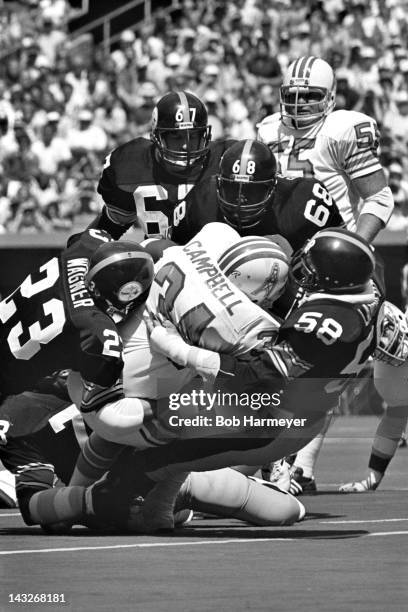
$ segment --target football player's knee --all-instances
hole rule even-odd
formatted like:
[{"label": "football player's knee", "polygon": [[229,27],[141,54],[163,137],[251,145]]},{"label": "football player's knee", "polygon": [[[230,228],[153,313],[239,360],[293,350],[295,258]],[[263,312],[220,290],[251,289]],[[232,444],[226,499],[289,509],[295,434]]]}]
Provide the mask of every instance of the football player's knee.
[{"label": "football player's knee", "polygon": [[406,382],[408,375],[408,361],[397,367],[393,365],[376,360],[374,360],[374,384],[377,391],[385,402],[390,406],[399,406],[408,405],[408,386]]},{"label": "football player's knee", "polygon": [[107,405],[95,412],[84,414],[84,419],[91,428],[100,436],[111,442],[121,443],[128,443],[129,437],[133,432],[137,432],[143,423],[144,413],[143,407],[139,399],[133,398],[125,398]]},{"label": "football player's knee", "polygon": [[265,482],[249,477],[249,488],[246,504],[233,516],[240,519],[257,525],[272,526],[277,526],[290,525],[303,518],[305,512],[302,504],[294,497],[288,493],[282,491],[270,483]]}]

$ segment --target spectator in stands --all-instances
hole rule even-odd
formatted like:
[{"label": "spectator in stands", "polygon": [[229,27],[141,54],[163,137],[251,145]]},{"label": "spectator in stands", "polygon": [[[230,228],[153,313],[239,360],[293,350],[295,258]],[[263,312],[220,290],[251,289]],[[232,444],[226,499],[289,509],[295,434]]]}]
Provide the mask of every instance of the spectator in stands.
[{"label": "spectator in stands", "polygon": [[[313,54],[322,55],[338,70],[337,108],[364,110],[376,118],[383,133],[381,154],[390,164],[397,155],[404,172],[408,170],[408,103],[403,101],[408,97],[408,16],[405,0],[368,0],[364,3],[345,0],[329,0],[322,2],[295,0],[243,0],[203,3],[196,0],[181,0],[177,11],[153,13],[153,18],[138,27],[134,23],[120,35],[120,40],[109,54],[103,45],[81,51],[66,29],[69,6],[67,0],[44,0],[21,3],[4,3],[0,20],[0,50],[6,54],[0,66],[0,170],[5,158],[11,178],[4,172],[0,178],[6,195],[18,169],[37,158],[42,163],[38,171],[44,174],[47,155],[39,156],[51,113],[60,113],[56,135],[80,150],[85,134],[98,130],[96,149],[80,153],[73,162],[74,178],[67,173],[64,180],[75,180],[76,189],[91,194],[84,186],[100,173],[100,159],[107,148],[113,148],[124,139],[149,132],[149,116],[155,99],[144,88],[155,86],[156,96],[161,96],[169,89],[187,88],[208,101],[214,135],[252,137],[254,124],[277,107],[276,92],[282,73],[295,56]],[[14,134],[15,115],[22,122],[29,141],[20,160],[15,157],[19,145]],[[92,113],[92,120],[78,127],[78,115],[81,110]],[[81,167],[85,168],[86,177],[78,178]],[[73,194],[72,183],[66,193]]]},{"label": "spectator in stands", "polygon": [[31,151],[39,158],[39,171],[50,177],[54,178],[61,164],[67,164],[72,158],[70,149],[65,140],[57,136],[57,130],[58,124],[55,120],[54,113],[48,113],[47,122],[42,128],[40,137],[31,144]]},{"label": "spectator in stands", "polygon": [[88,153],[99,153],[103,155],[106,151],[108,143],[107,135],[104,130],[93,122],[94,115],[90,109],[82,109],[78,115],[78,126],[70,131],[67,136],[67,143],[71,151],[72,155],[78,158],[82,155]]}]

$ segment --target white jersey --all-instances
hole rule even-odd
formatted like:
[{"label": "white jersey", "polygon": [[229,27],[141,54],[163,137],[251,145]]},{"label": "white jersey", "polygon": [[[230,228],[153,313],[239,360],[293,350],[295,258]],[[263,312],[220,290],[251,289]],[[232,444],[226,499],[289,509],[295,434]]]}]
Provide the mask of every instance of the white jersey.
[{"label": "white jersey", "polygon": [[168,248],[156,265],[156,273],[147,304],[151,311],[163,319],[168,319],[175,325],[185,341],[190,344],[218,352],[241,356],[275,338],[279,328],[279,322],[252,302],[225,276],[216,263],[219,255],[239,238],[237,232],[224,224],[213,223],[206,225],[186,246]]},{"label": "white jersey", "polygon": [[[147,304],[148,310],[163,320],[168,318],[176,327],[187,343],[211,350],[237,355],[242,355],[276,337],[279,327],[279,322],[250,301],[243,293],[228,281],[215,262],[222,253],[239,238],[238,232],[224,224],[212,223],[207,225],[184,247],[172,247],[166,250],[155,267],[156,275]],[[189,368],[178,368],[163,355],[152,350],[149,343],[149,335],[143,319],[143,312],[138,312],[118,326],[124,347],[124,363],[123,378],[124,392],[127,397],[158,399],[180,391],[197,373]]]},{"label": "white jersey", "polygon": [[149,334],[143,318],[143,313],[138,313],[133,316],[117,327],[122,338],[124,348],[123,357],[124,362],[123,375],[123,389],[126,397],[135,397],[147,399],[156,399],[168,397],[169,393],[180,391],[185,385],[195,377],[196,373],[188,368],[178,368],[163,355],[152,350],[149,341]]},{"label": "white jersey", "polygon": [[[281,174],[286,177],[300,177],[313,176],[324,184],[336,202],[346,226],[351,231],[355,231],[359,210],[360,198],[352,183],[353,179],[369,175],[381,169],[377,154],[379,132],[375,120],[362,113],[344,110],[339,110],[331,113],[318,123],[305,130],[301,130],[285,126],[280,119],[280,113],[276,113],[264,119],[258,126],[258,140],[268,145],[277,158]],[[387,208],[379,204],[371,207],[370,212],[386,223],[391,213]]]}]

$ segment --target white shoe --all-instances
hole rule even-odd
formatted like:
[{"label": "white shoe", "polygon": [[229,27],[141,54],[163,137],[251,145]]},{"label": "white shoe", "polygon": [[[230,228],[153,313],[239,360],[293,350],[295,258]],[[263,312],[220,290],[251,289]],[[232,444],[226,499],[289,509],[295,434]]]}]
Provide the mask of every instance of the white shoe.
[{"label": "white shoe", "polygon": [[15,486],[15,477],[12,473],[7,470],[0,470],[0,508],[6,509],[10,509],[18,507]]},{"label": "white shoe", "polygon": [[263,479],[278,487],[282,490],[288,492],[290,487],[291,477],[289,468],[289,464],[284,459],[279,461],[264,465],[261,470]]},{"label": "white shoe", "polygon": [[346,493],[363,493],[376,490],[381,481],[382,480],[376,481],[373,475],[371,473],[367,478],[361,481],[347,483],[340,486],[339,488],[339,492]]}]

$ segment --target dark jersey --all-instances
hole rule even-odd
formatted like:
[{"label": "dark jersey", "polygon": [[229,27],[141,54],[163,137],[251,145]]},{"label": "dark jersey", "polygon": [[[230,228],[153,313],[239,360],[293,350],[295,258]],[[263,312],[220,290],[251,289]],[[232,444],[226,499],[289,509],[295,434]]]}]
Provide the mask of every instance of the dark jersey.
[{"label": "dark jersey", "polygon": [[16,493],[22,515],[26,522],[30,524],[28,505],[30,497],[38,491],[53,487],[55,476],[64,483],[68,484],[78,457],[80,448],[87,438],[87,432],[81,416],[75,406],[65,399],[48,394],[26,392],[19,395],[9,397],[0,405],[0,458],[4,467],[16,475]]},{"label": "dark jersey", "polygon": [[[291,179],[278,177],[275,191],[268,205],[262,220],[255,226],[240,232],[241,236],[252,235],[263,235],[279,234],[286,239],[294,250],[298,249],[318,231],[326,227],[342,226],[343,221],[335,203],[322,183],[312,178],[303,178]],[[188,205],[184,216],[173,229],[172,239],[179,244],[185,244],[207,223],[215,221],[224,221],[223,213],[219,210],[215,177],[211,177],[210,181],[201,182],[196,188]]]},{"label": "dark jersey", "polygon": [[30,274],[14,292],[0,303],[0,391],[3,395],[16,394],[29,389],[41,378],[59,369],[77,369],[86,381],[105,388],[113,385],[120,375],[122,367],[122,344],[114,323],[107,315],[98,309],[85,287],[83,278],[88,269],[90,254],[104,242],[111,240],[109,235],[98,230],[87,230],[82,236],[60,255],[48,261]]},{"label": "dark jersey", "polygon": [[234,372],[236,380],[240,382],[240,386],[258,388],[263,387],[269,390],[283,390],[281,407],[293,408],[298,406],[306,411],[324,409],[333,406],[349,379],[357,376],[376,347],[376,324],[382,297],[376,291],[371,297],[371,301],[361,296],[349,296],[339,297],[320,294],[312,295],[291,312],[280,328],[277,343],[260,353],[255,353],[248,363],[233,361],[223,355],[221,362],[221,371]]},{"label": "dark jersey", "polygon": [[137,138],[118,147],[108,156],[97,188],[107,207],[97,222],[97,227],[109,231],[114,238],[118,238],[137,220],[147,237],[171,237],[171,228],[183,219],[197,184],[203,181],[207,182],[210,176],[218,172],[219,162],[226,148],[236,141],[230,140],[222,140],[210,143],[209,150],[203,164],[196,168],[185,170],[178,173],[169,173],[156,160],[154,143],[144,138]]}]

